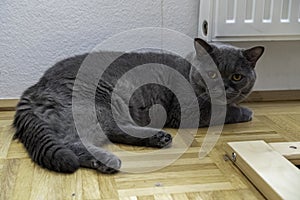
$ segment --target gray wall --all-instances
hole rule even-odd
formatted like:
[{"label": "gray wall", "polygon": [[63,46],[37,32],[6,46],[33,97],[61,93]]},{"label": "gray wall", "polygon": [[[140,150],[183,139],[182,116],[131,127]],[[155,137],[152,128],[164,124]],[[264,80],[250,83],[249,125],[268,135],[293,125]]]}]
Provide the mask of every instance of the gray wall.
[{"label": "gray wall", "polygon": [[[42,1],[36,0],[26,0],[22,1],[12,0],[1,0],[0,6],[0,98],[18,98],[25,89],[36,82],[46,69],[61,59],[77,54],[88,52],[104,40],[118,33],[135,28],[150,27],[163,27],[175,30],[192,37],[197,37],[198,11],[199,0],[158,0],[154,1],[136,0],[79,0],[75,1],[65,0]],[[295,42],[270,42],[258,43],[267,46],[266,53],[257,68],[259,78],[255,90],[300,89],[300,54],[300,41]],[[235,44],[242,47],[255,45],[255,43],[243,43]]]},{"label": "gray wall", "polygon": [[199,0],[157,0],[153,1],[145,0],[78,0],[74,1],[68,0],[53,0],[49,1],[31,0],[0,0],[0,94],[0,98],[18,98],[25,89],[37,81],[44,71],[60,59],[74,55],[88,52],[104,40],[114,35],[124,31],[136,28],[149,27],[163,27],[173,29],[192,37],[197,36],[197,24]]}]

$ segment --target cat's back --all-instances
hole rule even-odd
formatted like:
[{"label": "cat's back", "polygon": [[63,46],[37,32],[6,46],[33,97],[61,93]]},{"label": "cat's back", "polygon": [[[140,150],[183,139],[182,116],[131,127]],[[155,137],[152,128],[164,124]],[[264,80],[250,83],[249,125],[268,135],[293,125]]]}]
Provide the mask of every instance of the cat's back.
[{"label": "cat's back", "polygon": [[77,55],[73,57],[67,58],[58,62],[46,71],[40,81],[44,81],[42,80],[45,79],[49,81],[57,81],[57,80],[66,78],[67,79],[75,79],[79,69],[84,60],[87,56],[89,54],[85,54],[81,55]]},{"label": "cat's back", "polygon": [[81,66],[88,67],[95,67],[93,66],[87,66],[90,65],[94,65],[98,68],[101,68],[101,71],[105,71],[105,74],[115,75],[117,74],[122,75],[135,67],[146,64],[153,63],[161,64],[175,69],[184,75],[188,70],[189,63],[183,58],[174,54],[167,52],[150,50],[150,51],[125,52],[121,52],[103,51],[86,54],[79,55],[65,59],[56,63],[54,66],[47,70],[41,80],[45,79],[48,81],[57,81],[61,79],[75,79],[79,70]]}]

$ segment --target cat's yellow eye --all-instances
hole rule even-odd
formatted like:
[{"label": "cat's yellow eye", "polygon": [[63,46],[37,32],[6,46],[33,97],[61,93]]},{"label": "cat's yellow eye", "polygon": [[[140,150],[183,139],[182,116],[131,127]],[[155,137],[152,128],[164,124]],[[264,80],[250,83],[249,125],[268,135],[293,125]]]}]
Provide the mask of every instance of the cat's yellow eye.
[{"label": "cat's yellow eye", "polygon": [[217,72],[213,71],[210,71],[207,73],[209,78],[214,79],[216,79],[218,76]]},{"label": "cat's yellow eye", "polygon": [[238,81],[242,80],[243,76],[244,75],[238,74],[234,74],[232,77],[233,82],[234,81]]}]

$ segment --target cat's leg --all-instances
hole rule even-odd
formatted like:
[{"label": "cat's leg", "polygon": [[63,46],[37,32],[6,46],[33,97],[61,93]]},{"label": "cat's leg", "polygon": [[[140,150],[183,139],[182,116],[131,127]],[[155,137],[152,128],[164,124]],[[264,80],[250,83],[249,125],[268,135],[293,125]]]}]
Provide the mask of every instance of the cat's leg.
[{"label": "cat's leg", "polygon": [[249,109],[244,107],[242,107],[235,105],[228,105],[227,108],[227,112],[226,116],[225,123],[229,124],[234,123],[238,123],[251,121],[253,116],[253,112]]},{"label": "cat's leg", "polygon": [[123,126],[126,130],[120,128],[117,124],[109,109],[102,107],[98,107],[98,119],[100,123],[102,129],[109,140],[114,143],[118,143],[139,146],[143,146],[161,148],[166,147],[170,145],[172,141],[172,136],[166,132],[160,129],[153,128],[147,127],[142,127],[135,125],[133,125],[125,120],[122,122]]},{"label": "cat's leg", "polygon": [[116,117],[120,118],[118,125],[115,119],[112,114],[110,105],[107,106],[101,105],[96,107],[98,116],[98,120],[102,129],[106,136],[111,142],[116,143],[132,145],[139,146],[143,146],[161,148],[166,147],[170,145],[172,141],[172,136],[168,133],[160,129],[145,127],[134,125],[127,120],[126,114],[123,115],[121,111]]},{"label": "cat's leg", "polygon": [[92,145],[83,145],[80,141],[68,144],[68,148],[69,148],[78,156],[79,160],[80,166],[84,167],[89,168],[95,169],[103,173],[110,174],[118,172],[121,166],[121,162],[119,158],[110,152],[102,148],[96,147]]},{"label": "cat's leg", "polygon": [[170,145],[172,141],[172,136],[168,133],[162,130],[153,128],[141,127],[130,125],[126,127],[126,131],[121,130],[118,126],[112,127],[111,128],[106,134],[109,140],[114,143],[129,144],[127,145],[143,146],[161,148],[166,147]]}]

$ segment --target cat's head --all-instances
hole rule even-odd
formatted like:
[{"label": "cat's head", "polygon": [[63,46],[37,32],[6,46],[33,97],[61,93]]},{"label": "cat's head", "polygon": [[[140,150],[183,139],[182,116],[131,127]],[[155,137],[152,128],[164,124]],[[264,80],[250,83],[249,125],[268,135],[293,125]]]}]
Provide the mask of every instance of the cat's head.
[{"label": "cat's head", "polygon": [[232,103],[238,103],[244,100],[250,93],[255,83],[256,78],[255,67],[258,60],[262,55],[264,51],[264,47],[258,46],[247,49],[243,49],[232,46],[219,43],[208,43],[202,39],[196,38],[194,42],[196,52],[193,57],[193,65],[190,72],[190,80],[197,94],[206,95],[208,96],[208,91],[211,98],[212,97],[224,96],[224,88],[225,90],[227,104]]}]

